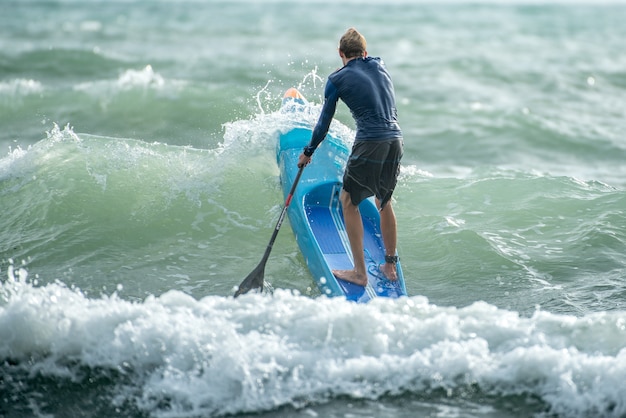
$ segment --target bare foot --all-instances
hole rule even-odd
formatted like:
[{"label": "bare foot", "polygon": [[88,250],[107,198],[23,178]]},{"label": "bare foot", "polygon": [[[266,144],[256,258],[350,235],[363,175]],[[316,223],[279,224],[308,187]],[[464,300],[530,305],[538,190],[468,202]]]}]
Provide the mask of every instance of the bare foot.
[{"label": "bare foot", "polygon": [[390,263],[384,262],[380,267],[380,269],[385,277],[392,281],[396,281],[398,278],[397,274],[396,263]]},{"label": "bare foot", "polygon": [[366,286],[368,282],[367,275],[363,275],[359,274],[354,270],[332,270],[333,274],[338,278],[345,281],[362,286]]}]

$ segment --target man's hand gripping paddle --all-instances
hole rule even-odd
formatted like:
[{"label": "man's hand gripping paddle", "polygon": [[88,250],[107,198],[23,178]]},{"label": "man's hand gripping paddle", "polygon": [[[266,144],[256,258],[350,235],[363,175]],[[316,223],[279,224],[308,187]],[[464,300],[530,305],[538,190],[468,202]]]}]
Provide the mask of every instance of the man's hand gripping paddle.
[{"label": "man's hand gripping paddle", "polygon": [[270,240],[263,256],[260,262],[254,270],[242,281],[234,295],[235,298],[250,291],[250,290],[257,289],[263,290],[264,278],[264,270],[275,240],[281,227],[288,208],[290,204],[297,185],[304,169],[304,165],[300,166],[300,167],[286,200]]}]

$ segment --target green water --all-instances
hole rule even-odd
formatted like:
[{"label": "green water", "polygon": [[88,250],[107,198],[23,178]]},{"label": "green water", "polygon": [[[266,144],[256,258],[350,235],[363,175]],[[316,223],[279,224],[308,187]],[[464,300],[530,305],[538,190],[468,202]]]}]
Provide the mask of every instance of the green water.
[{"label": "green water", "polygon": [[[504,416],[622,416],[625,412],[618,389],[623,381],[624,307],[626,268],[626,138],[625,7],[621,5],[535,5],[296,2],[130,2],[14,1],[0,5],[0,370],[0,416],[15,417],[43,414],[62,417],[75,410],[89,416],[213,416],[259,414],[270,416]],[[357,307],[321,298],[286,222],[267,263],[266,277],[277,295],[234,301],[233,289],[257,265],[281,210],[282,196],[274,152],[277,132],[290,124],[278,111],[283,91],[294,85],[319,106],[326,76],[341,64],[335,49],[342,32],[353,24],[367,36],[369,55],[383,57],[395,82],[400,122],[405,135],[405,156],[394,205],[399,223],[399,251],[411,299],[393,304]],[[348,110],[340,104],[332,130],[349,144],[354,126]]]}]

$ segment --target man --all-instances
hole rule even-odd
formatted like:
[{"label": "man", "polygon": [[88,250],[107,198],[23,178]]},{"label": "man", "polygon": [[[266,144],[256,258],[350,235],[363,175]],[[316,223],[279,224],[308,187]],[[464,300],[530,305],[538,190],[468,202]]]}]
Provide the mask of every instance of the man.
[{"label": "man", "polygon": [[346,228],[354,261],[354,270],[333,270],[337,278],[363,286],[367,285],[367,272],[365,263],[363,239],[364,235],[363,225],[358,206],[363,199],[375,196],[381,219],[381,229],[385,251],[385,261],[380,270],[389,280],[397,280],[397,261],[396,250],[397,232],[396,219],[391,200],[397,181],[403,150],[402,132],[398,123],[393,83],[381,59],[367,56],[366,40],[355,28],[349,28],[340,40],[339,53],[344,66],[329,76],[325,88],[325,99],[319,119],[313,131],[311,140],[299,158],[298,167],[307,166],[315,150],[325,137],[335,113],[337,103],[340,98],[349,108],[356,123],[356,138],[344,173],[341,200]]}]

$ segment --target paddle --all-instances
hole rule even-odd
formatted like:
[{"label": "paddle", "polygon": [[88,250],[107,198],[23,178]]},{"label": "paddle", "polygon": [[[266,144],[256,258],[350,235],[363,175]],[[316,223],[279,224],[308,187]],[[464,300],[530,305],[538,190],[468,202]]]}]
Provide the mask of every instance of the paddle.
[{"label": "paddle", "polygon": [[270,240],[263,256],[260,262],[256,268],[242,281],[234,295],[235,298],[242,294],[244,294],[253,289],[259,289],[263,290],[264,276],[264,270],[275,240],[282,224],[288,208],[290,204],[297,185],[303,172],[304,166],[300,167],[286,200]]}]

